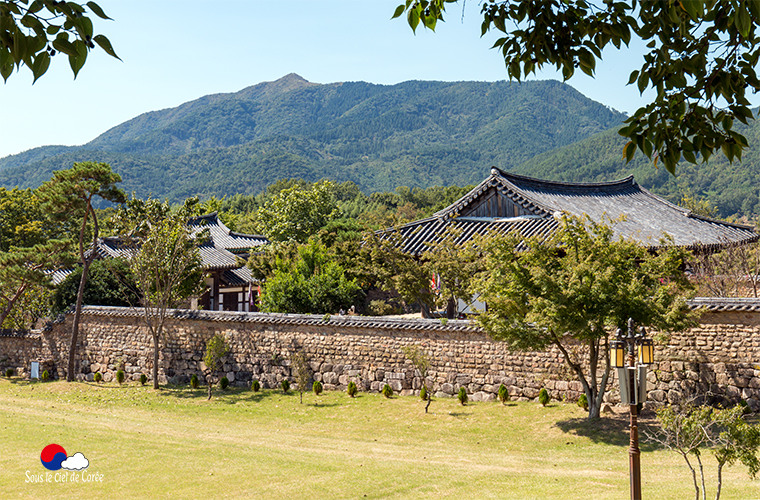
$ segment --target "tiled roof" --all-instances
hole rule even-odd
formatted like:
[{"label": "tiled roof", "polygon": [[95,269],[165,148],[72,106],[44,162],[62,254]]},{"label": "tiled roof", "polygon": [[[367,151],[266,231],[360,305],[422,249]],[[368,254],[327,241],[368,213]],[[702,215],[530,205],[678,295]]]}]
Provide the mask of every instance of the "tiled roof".
[{"label": "tiled roof", "polygon": [[221,277],[221,281],[228,286],[244,286],[255,281],[251,273],[250,269],[244,266],[239,268],[224,271]]},{"label": "tiled roof", "polygon": [[[364,328],[389,329],[401,331],[430,330],[449,332],[463,332],[482,333],[482,329],[474,324],[467,320],[449,320],[445,322],[435,319],[407,319],[361,316],[336,316],[312,315],[277,313],[262,313],[227,311],[184,310],[177,309],[168,311],[168,317],[182,319],[193,319],[218,322],[236,322],[266,324],[332,326],[344,328]],[[144,314],[141,309],[109,306],[85,306],[82,314],[100,316],[129,317],[140,317]]]},{"label": "tiled roof", "polygon": [[382,238],[400,238],[402,251],[413,255],[420,255],[428,249],[428,244],[439,242],[446,231],[450,226],[462,232],[454,239],[457,244],[468,241],[476,236],[491,234],[505,235],[510,234],[519,234],[524,237],[537,236],[544,238],[548,237],[557,228],[558,222],[552,217],[546,218],[530,217],[496,218],[459,217],[451,219],[432,217],[380,232]]},{"label": "tiled roof", "polygon": [[728,298],[706,297],[697,297],[688,301],[689,307],[694,310],[702,310],[712,312],[726,312],[730,311],[753,312],[760,312],[760,298]]},{"label": "tiled roof", "polygon": [[[612,225],[614,231],[620,236],[638,241],[651,248],[657,248],[662,236],[669,235],[675,245],[690,248],[706,247],[711,248],[747,243],[757,240],[758,236],[750,226],[735,224],[696,215],[661,198],[640,187],[632,177],[610,182],[578,184],[540,180],[508,173],[492,167],[491,175],[467,194],[432,217],[380,232],[385,235],[396,231],[406,239],[404,247],[410,252],[419,254],[424,238],[441,233],[448,221],[457,221],[456,225],[463,225],[467,217],[457,217],[463,213],[470,213],[483,202],[486,194],[495,191],[533,216],[504,219],[489,217],[478,218],[480,226],[472,226],[472,234],[482,234],[492,229],[511,231],[517,229],[517,220],[527,220],[518,227],[527,234],[547,234],[557,226],[551,221],[558,212],[578,216],[587,215],[596,221],[624,218]],[[528,227],[535,224],[535,229]]]},{"label": "tiled roof", "polygon": [[263,245],[269,242],[265,236],[240,233],[231,231],[218,217],[217,211],[209,214],[190,219],[188,223],[190,227],[201,229],[208,229],[211,238],[217,246],[235,253],[248,252],[251,248]]}]

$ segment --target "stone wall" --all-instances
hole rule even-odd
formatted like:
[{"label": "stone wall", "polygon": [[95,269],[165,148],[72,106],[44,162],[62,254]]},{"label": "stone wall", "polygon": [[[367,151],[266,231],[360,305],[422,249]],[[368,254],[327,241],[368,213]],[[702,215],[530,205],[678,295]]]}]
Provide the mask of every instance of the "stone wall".
[{"label": "stone wall", "polygon": [[[504,344],[493,341],[467,321],[397,320],[344,316],[326,319],[321,316],[177,310],[167,324],[167,340],[159,359],[159,382],[187,383],[194,372],[202,381],[204,342],[216,333],[225,334],[232,349],[222,369],[233,385],[248,386],[256,378],[264,387],[275,388],[284,377],[291,379],[290,355],[299,350],[305,353],[317,380],[321,380],[327,389],[343,390],[353,380],[364,391],[377,391],[386,383],[402,394],[418,393],[422,383],[401,348],[418,344],[433,361],[427,378],[437,396],[454,395],[463,385],[473,400],[493,400],[500,384],[506,384],[513,399],[534,399],[541,387],[546,387],[554,398],[576,400],[582,390],[556,349],[540,352],[509,352]],[[699,326],[657,344],[658,364],[649,372],[650,400],[674,402],[695,394],[734,401],[742,398],[760,410],[760,302],[756,310],[737,311],[725,308],[703,313]],[[86,307],[82,319],[78,379],[92,380],[96,372],[102,373],[106,382],[112,380],[117,369],[123,367],[130,380],[138,380],[141,374],[151,377],[153,353],[152,341],[137,310],[122,308]],[[28,370],[28,362],[36,359],[55,369],[58,377],[64,377],[70,336],[71,317],[44,332],[24,336],[0,337],[0,368],[13,366],[24,375]],[[606,400],[617,401],[614,376]]]}]

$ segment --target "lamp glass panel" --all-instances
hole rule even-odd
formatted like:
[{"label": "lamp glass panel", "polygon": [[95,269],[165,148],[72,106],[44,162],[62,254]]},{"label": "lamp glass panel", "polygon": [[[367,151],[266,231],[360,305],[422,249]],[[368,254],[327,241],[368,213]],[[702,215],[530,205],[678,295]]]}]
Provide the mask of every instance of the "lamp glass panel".
[{"label": "lamp glass panel", "polygon": [[652,339],[643,339],[638,347],[638,359],[639,363],[647,365],[654,363],[654,347]]},{"label": "lamp glass panel", "polygon": [[626,352],[625,343],[620,341],[612,341],[611,344],[611,361],[613,367],[618,368],[625,367],[626,365],[625,358],[626,360]]}]

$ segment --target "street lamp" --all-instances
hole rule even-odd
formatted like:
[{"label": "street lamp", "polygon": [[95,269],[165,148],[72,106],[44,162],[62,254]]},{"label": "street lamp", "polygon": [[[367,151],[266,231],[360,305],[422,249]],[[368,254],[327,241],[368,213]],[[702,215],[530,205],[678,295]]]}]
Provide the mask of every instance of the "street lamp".
[{"label": "street lamp", "polygon": [[640,459],[640,454],[637,423],[638,411],[638,404],[646,400],[646,382],[647,366],[654,362],[654,345],[652,339],[646,338],[646,332],[644,327],[640,327],[638,333],[634,333],[633,319],[629,318],[627,328],[627,335],[619,328],[616,335],[616,340],[611,342],[611,363],[617,370],[620,387],[621,403],[629,405],[630,413],[630,441],[629,456],[630,488],[632,500],[641,500]]}]

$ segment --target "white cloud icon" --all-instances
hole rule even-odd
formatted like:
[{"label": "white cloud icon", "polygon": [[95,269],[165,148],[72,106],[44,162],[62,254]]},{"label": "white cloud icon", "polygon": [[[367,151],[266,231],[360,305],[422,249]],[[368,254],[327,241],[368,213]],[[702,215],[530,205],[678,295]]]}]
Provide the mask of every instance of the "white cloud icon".
[{"label": "white cloud icon", "polygon": [[69,457],[61,463],[61,468],[68,470],[81,470],[86,469],[89,465],[89,461],[81,452],[77,452],[72,456]]}]

